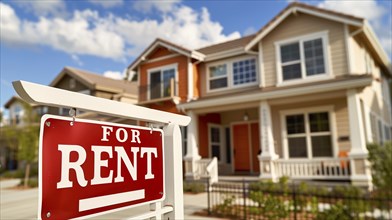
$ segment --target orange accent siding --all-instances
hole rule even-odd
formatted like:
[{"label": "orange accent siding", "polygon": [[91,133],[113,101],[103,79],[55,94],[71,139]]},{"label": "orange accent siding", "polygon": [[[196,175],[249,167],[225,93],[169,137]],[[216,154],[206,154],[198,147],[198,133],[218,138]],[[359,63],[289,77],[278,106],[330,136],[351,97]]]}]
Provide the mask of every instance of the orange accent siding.
[{"label": "orange accent siding", "polygon": [[199,118],[199,124],[198,122],[199,128],[199,152],[201,157],[206,158],[210,155],[208,151],[209,147],[209,141],[208,137],[209,133],[208,128],[208,123],[212,123],[219,124],[221,123],[220,114],[216,113],[211,113],[213,114],[200,115]]},{"label": "orange accent siding", "polygon": [[258,123],[252,123],[251,126],[251,135],[252,151],[252,155],[253,171],[255,172],[259,172],[259,161],[257,156],[258,156],[260,150],[259,125]]},{"label": "orange accent siding", "polygon": [[194,92],[194,97],[196,98],[200,97],[200,92],[199,87],[200,89],[199,82],[200,84],[199,79],[199,71],[198,66],[197,64],[193,64],[192,66],[193,70],[193,78],[194,82],[193,80]]},{"label": "orange accent siding", "polygon": [[140,74],[139,97],[139,102],[142,102],[148,100],[147,94],[148,88],[148,70],[150,69],[157,68],[169,65],[178,64],[178,94],[182,102],[186,101],[187,95],[187,80],[188,58],[185,56],[177,56],[170,58],[151,63],[145,63],[140,66]]},{"label": "orange accent siding", "polygon": [[166,48],[161,47],[159,48],[158,48],[151,54],[146,58],[149,59],[153,59],[169,55],[170,55],[174,53],[170,51]]},{"label": "orange accent siding", "polygon": [[178,114],[183,114],[182,112],[178,111],[175,104],[171,101],[163,101],[165,102],[150,104],[146,106],[146,107],[163,111]]}]

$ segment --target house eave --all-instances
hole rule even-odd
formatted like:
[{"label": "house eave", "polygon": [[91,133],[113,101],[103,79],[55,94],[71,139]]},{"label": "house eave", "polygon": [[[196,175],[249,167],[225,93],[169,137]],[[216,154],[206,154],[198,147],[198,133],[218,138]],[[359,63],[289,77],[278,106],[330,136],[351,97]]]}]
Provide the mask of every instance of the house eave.
[{"label": "house eave", "polygon": [[201,100],[180,104],[178,107],[181,109],[186,110],[204,108],[224,105],[237,104],[248,102],[268,100],[268,99],[272,99],[305,95],[311,93],[317,93],[333,91],[345,89],[357,88],[366,86],[370,85],[373,79],[369,75],[369,77],[358,79],[347,80],[330,83],[311,85],[301,87],[289,88],[283,88],[278,90],[262,92],[262,91],[249,94],[238,95],[234,95],[227,97],[223,97],[213,98],[206,100]]}]

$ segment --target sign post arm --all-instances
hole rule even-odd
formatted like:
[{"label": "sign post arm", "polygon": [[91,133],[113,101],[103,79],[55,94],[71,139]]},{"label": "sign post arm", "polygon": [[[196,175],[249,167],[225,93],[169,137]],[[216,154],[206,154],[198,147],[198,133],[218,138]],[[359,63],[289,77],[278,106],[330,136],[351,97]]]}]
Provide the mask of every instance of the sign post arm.
[{"label": "sign post arm", "polygon": [[175,124],[169,124],[164,127],[164,145],[165,167],[165,189],[166,197],[164,201],[164,206],[173,206],[173,212],[168,213],[164,215],[164,219],[184,219],[183,187],[182,173],[182,157],[181,134],[179,126]]},{"label": "sign post arm", "polygon": [[89,111],[111,116],[136,120],[140,120],[155,123],[162,124],[174,123],[182,126],[186,126],[190,123],[191,118],[187,116],[166,112],[126,103],[106,99],[60,89],[24,81],[14,81],[13,84],[15,90],[22,99],[29,103],[50,106],[57,107],[74,108],[85,111]]}]

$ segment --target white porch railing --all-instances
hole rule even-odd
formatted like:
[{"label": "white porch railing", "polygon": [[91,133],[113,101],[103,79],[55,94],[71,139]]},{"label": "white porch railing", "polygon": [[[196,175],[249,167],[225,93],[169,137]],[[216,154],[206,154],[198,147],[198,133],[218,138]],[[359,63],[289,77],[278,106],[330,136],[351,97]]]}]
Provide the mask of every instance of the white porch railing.
[{"label": "white porch railing", "polygon": [[218,161],[216,157],[212,158],[208,158],[197,160],[196,160],[194,164],[196,167],[196,176],[199,178],[208,178],[210,183],[211,184],[217,182],[218,182]]},{"label": "white porch railing", "polygon": [[350,162],[349,158],[333,158],[331,159],[315,159],[293,160],[287,160],[279,159],[274,162],[275,170],[277,177],[286,176],[296,179],[350,179]]}]

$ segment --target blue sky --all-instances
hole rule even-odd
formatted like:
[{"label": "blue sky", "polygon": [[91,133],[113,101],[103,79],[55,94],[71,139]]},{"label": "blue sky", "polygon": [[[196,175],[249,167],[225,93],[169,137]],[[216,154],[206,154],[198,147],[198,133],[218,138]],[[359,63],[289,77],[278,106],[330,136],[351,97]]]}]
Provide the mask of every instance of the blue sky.
[{"label": "blue sky", "polygon": [[[1,31],[0,65],[1,69],[1,107],[15,93],[10,82],[17,80],[22,80],[34,82],[46,85],[52,81],[65,65],[87,70],[110,77],[120,77],[124,70],[135,58],[146,47],[157,37],[164,38],[183,46],[194,49],[214,43],[230,40],[256,32],[279,12],[288,5],[290,1],[184,1],[177,0],[169,1],[160,1],[92,0],[86,1],[72,0],[68,1],[62,0],[13,1],[7,0],[0,1]],[[392,3],[388,0],[355,1],[321,0],[303,2],[321,7],[333,9],[367,18],[378,36],[382,45],[390,57],[392,53]]]}]

